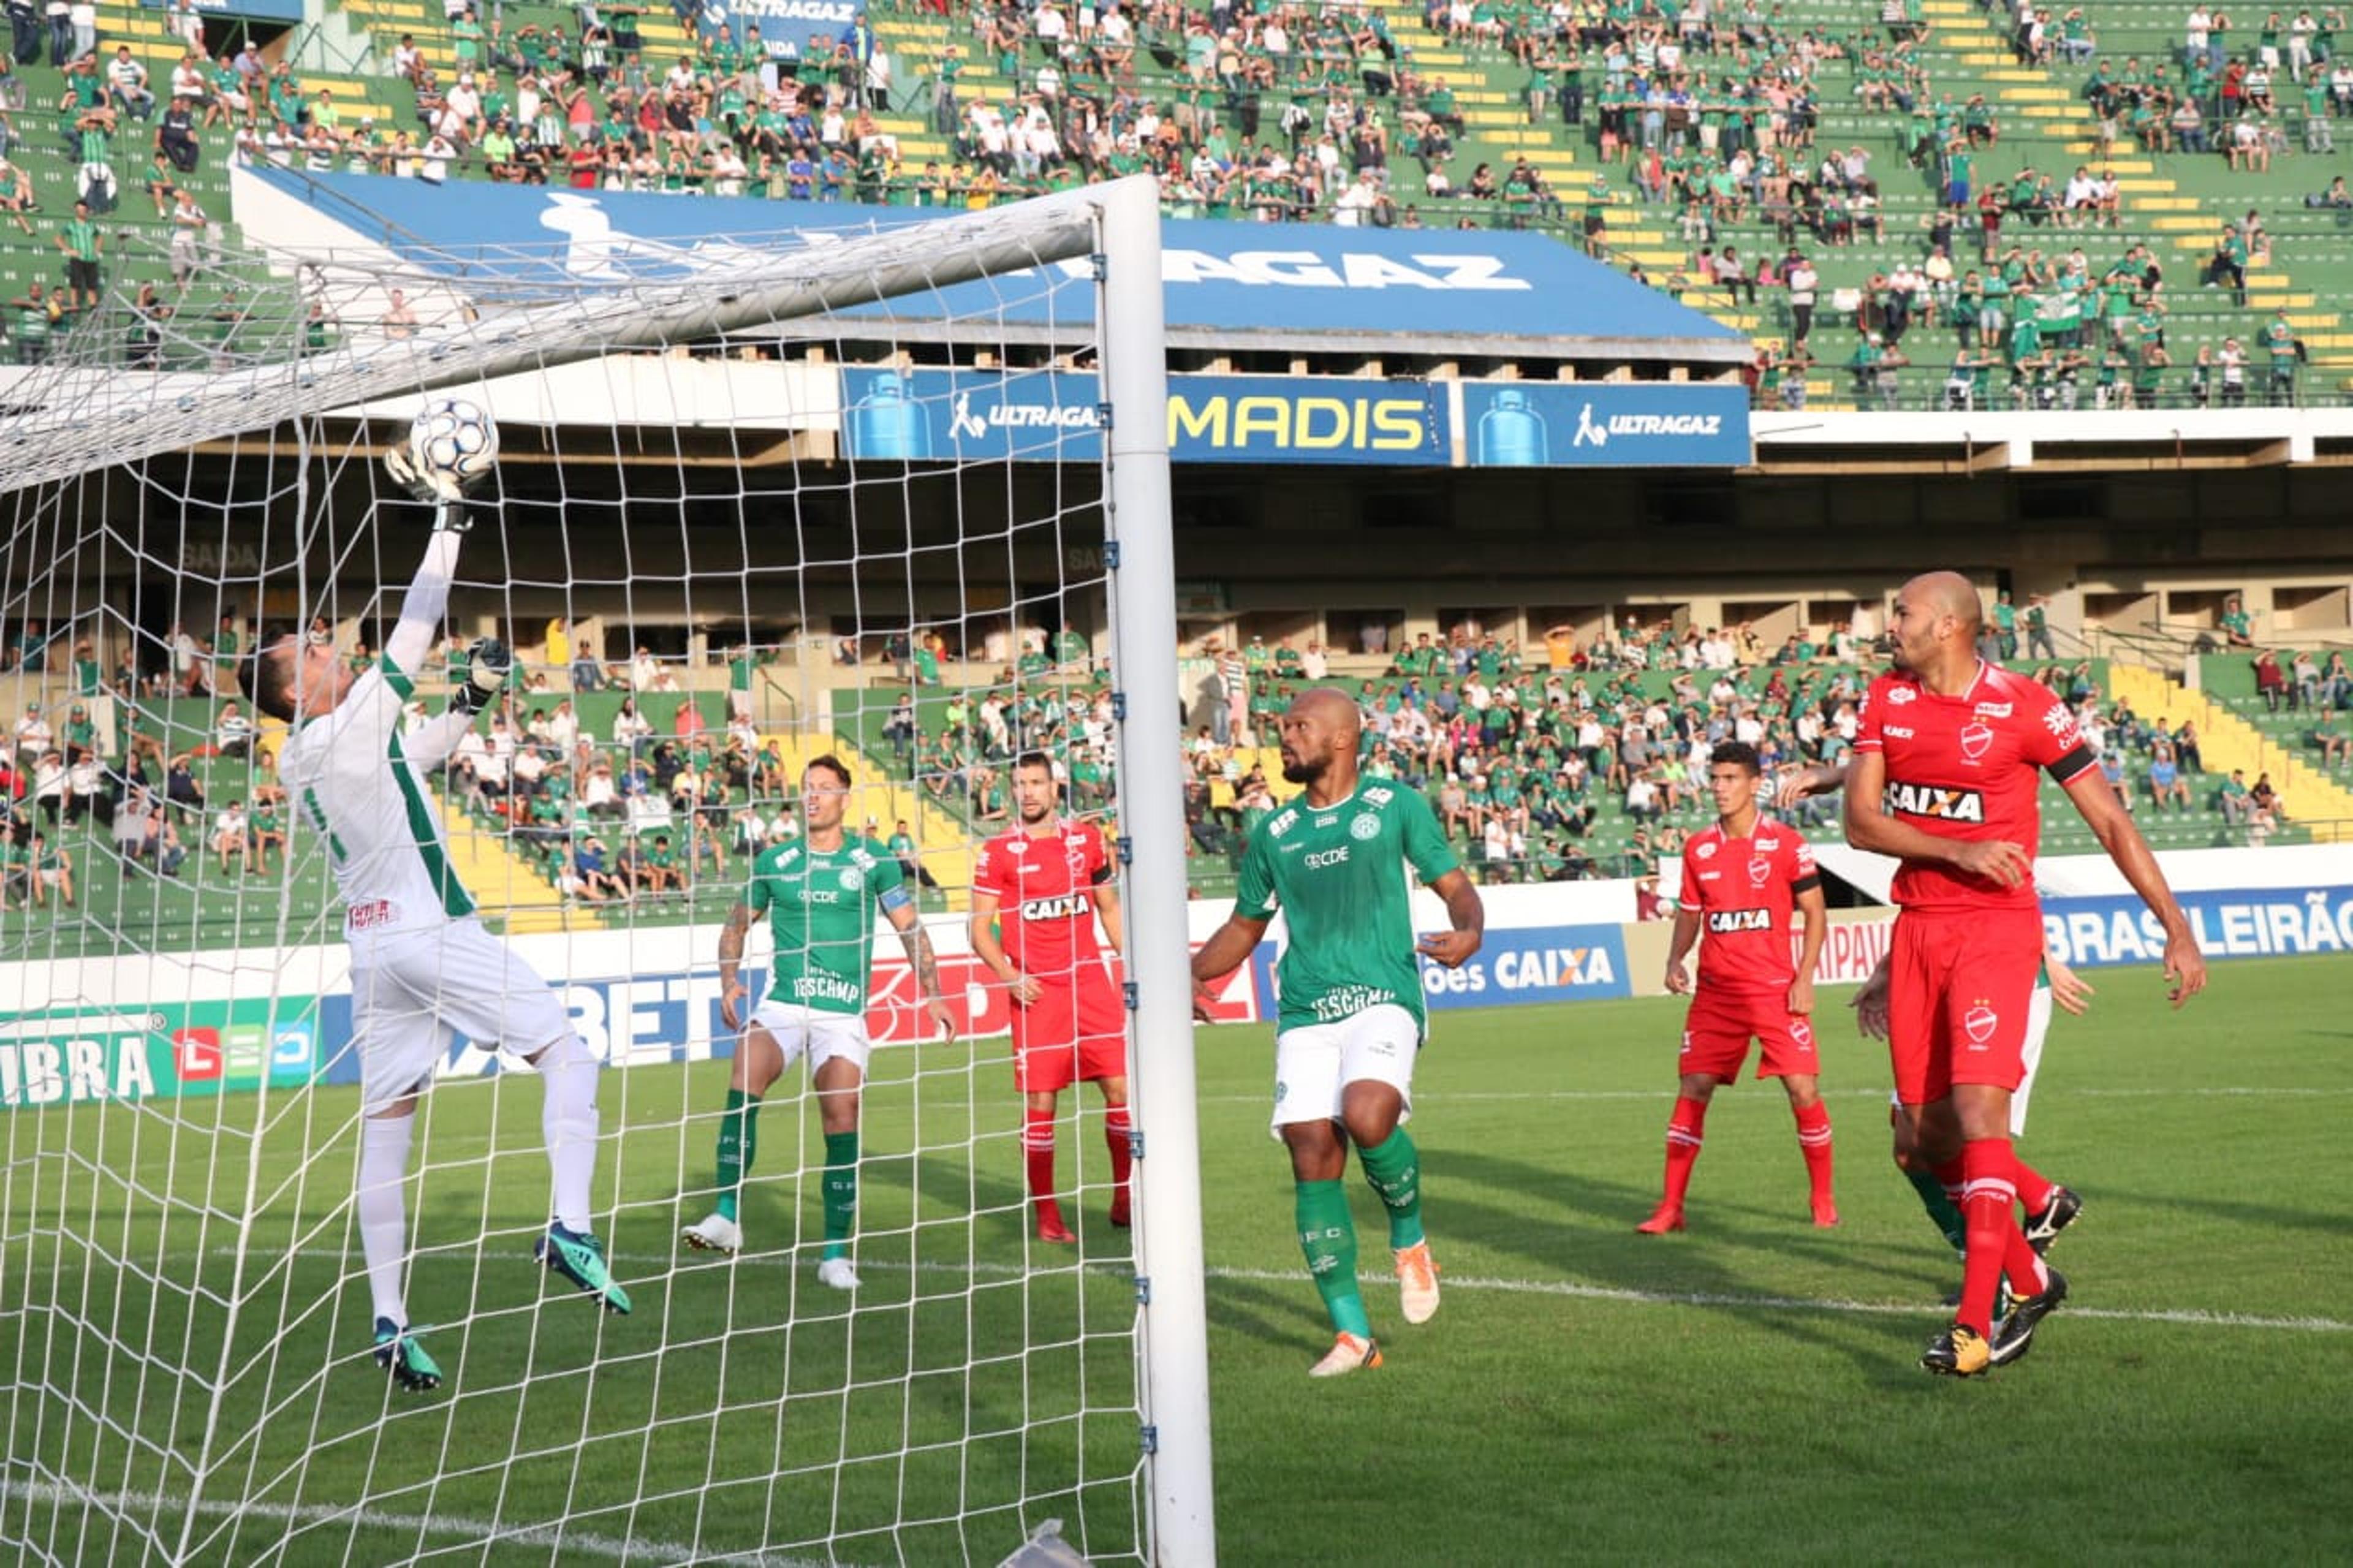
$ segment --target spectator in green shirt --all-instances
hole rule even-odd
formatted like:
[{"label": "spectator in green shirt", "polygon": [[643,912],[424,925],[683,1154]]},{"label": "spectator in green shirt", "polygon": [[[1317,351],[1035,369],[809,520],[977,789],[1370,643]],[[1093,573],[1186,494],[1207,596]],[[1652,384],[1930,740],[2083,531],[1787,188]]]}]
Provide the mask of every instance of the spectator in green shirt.
[{"label": "spectator in green shirt", "polygon": [[2055,658],[2055,650],[2050,632],[2047,595],[2032,594],[2021,616],[2027,657],[2051,658]]},{"label": "spectator in green shirt", "polygon": [[2251,814],[2250,795],[2242,770],[2233,770],[2218,793],[2217,803],[2228,826],[2236,826],[2243,825]]},{"label": "spectator in green shirt", "polygon": [[60,295],[50,295],[40,282],[31,283],[26,295],[11,300],[16,362],[20,364],[35,364],[46,361],[52,332],[62,324],[63,307]]},{"label": "spectator in green shirt", "polygon": [[104,251],[104,236],[91,217],[90,205],[86,201],[76,202],[73,217],[62,224],[54,238],[58,247],[67,259],[66,309],[96,310],[101,288],[100,265]]},{"label": "spectator in green shirt", "polygon": [[2295,400],[2295,378],[2302,345],[2288,320],[2286,309],[2280,308],[2262,333],[2263,343],[2270,358],[2271,373],[2266,399],[2274,406],[2293,405]]}]

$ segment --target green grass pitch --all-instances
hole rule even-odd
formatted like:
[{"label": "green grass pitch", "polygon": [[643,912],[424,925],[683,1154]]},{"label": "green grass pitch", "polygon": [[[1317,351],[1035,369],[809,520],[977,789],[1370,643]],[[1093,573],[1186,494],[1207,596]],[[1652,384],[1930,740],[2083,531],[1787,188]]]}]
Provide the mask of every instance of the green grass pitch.
[{"label": "green grass pitch", "polygon": [[[1656,1196],[1679,1005],[1655,1001],[1440,1015],[1418,1080],[1428,1220],[1447,1293],[1432,1324],[1406,1328],[1386,1279],[1366,1287],[1388,1366],[1324,1384],[1303,1376],[1328,1333],[1291,1234],[1287,1165],[1264,1129],[1271,1050],[1265,1027],[1203,1032],[1199,1048],[1219,1532],[1225,1562],[1499,1564],[1564,1561],[2319,1562],[2353,1557],[2341,1463],[2353,1446],[2353,1194],[2341,1176],[2353,963],[2314,960],[2222,965],[2208,995],[2170,1016],[2152,972],[2101,972],[2094,1017],[2057,1024],[2024,1148],[2088,1205],[2053,1257],[2075,1288],[2027,1362],[1978,1384],[1930,1379],[1915,1363],[1957,1269],[1886,1158],[1883,1055],[1824,1006],[1825,1089],[1836,1122],[1841,1228],[1812,1229],[1788,1108],[1771,1083],[1718,1095],[1682,1237],[1632,1234]],[[603,1321],[527,1262],[545,1187],[533,1081],[443,1086],[427,1110],[412,1307],[452,1381],[433,1396],[394,1395],[364,1354],[369,1310],[348,1216],[352,1091],[322,1090],[251,1099],[0,1117],[0,1374],[10,1422],[0,1533],[25,1560],[216,1563],[780,1561],[993,1563],[1049,1515],[1101,1557],[1133,1551],[1141,1504],[1122,1242],[1085,1197],[1085,1268],[1025,1247],[1014,1100],[997,1043],[881,1055],[868,1100],[862,1289],[851,1315],[781,1250],[816,1226],[814,1112],[786,1099],[765,1114],[744,1262],[674,1258],[671,1237],[708,1173],[724,1065],[642,1068],[606,1079],[607,1228],[637,1313]],[[1101,1184],[1104,1160],[1091,1114],[1062,1139],[1063,1169]],[[1377,1204],[1351,1172],[1365,1268],[1387,1263]],[[242,1252],[232,1218],[251,1183],[267,1201]],[[216,1464],[190,1504],[208,1423]]]}]

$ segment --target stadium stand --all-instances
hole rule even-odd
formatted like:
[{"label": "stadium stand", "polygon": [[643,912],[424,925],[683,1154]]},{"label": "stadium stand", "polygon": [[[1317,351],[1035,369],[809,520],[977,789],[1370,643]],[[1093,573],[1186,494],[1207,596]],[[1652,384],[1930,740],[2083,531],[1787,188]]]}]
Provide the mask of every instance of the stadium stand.
[{"label": "stadium stand", "polygon": [[[217,341],[258,311],[301,309],[290,292],[229,274],[194,299],[174,292],[174,249],[233,244],[223,166],[234,157],[432,180],[483,178],[674,191],[978,205],[1103,174],[1160,168],[1173,215],[1401,225],[1539,227],[1577,241],[1757,337],[1759,401],[1829,407],[2197,405],[2344,396],[2353,342],[2337,303],[2353,294],[2353,209],[2327,151],[2353,98],[2332,26],[2211,36],[2197,80],[2186,79],[2187,10],[2114,0],[2020,27],[1964,0],[1673,5],[1475,4],[1135,8],[879,5],[850,33],[765,40],[792,48],[771,94],[744,37],[694,36],[677,11],[512,5],[452,21],[422,0],[349,0],[322,25],[277,32],[216,21],[197,58],[162,12],[100,5],[93,68],[61,70],[42,28],[17,41],[11,149],[32,205],[0,235],[0,284],[15,354],[69,323],[58,245],[78,186],[94,178],[108,270]],[[175,85],[203,92],[191,168],[173,167],[157,137]],[[156,102],[142,106],[109,74],[125,48]],[[134,315],[100,324],[135,352],[152,325]]]},{"label": "stadium stand", "polygon": [[[1036,745],[1062,761],[1075,811],[1100,811],[1111,796],[1110,696],[1081,638],[1030,648],[977,685],[942,683],[960,648],[930,643],[839,672],[828,725],[780,726],[758,710],[733,718],[726,667],[626,661],[575,685],[576,671],[539,667],[440,780],[457,870],[510,931],[723,919],[752,853],[795,832],[798,778],[810,758],[830,750],[851,763],[862,827],[920,869],[927,909],[965,908],[974,845],[1006,824],[1011,757]],[[1704,785],[1705,749],[1727,736],[1751,740],[1775,765],[1839,758],[1870,673],[1846,633],[1795,633],[1771,647],[1751,632],[1629,621],[1585,642],[1555,637],[1530,652],[1470,626],[1379,659],[1305,658],[1283,642],[1200,649],[1220,683],[1191,704],[1186,800],[1193,889],[1203,897],[1229,891],[1247,828],[1294,792],[1282,778],[1273,721],[1294,691],[1321,679],[1354,691],[1367,716],[1367,771],[1424,791],[1474,874],[1490,882],[1650,876],[1713,812]],[[227,942],[315,927],[333,900],[317,857],[282,883],[274,871],[290,826],[272,765],[281,731],[206,689],[205,664],[100,679],[94,657],[60,670],[25,665],[17,648],[0,847],[0,930],[74,920],[92,933],[137,930],[170,945]],[[2028,649],[1989,642],[1987,651],[2069,697],[2157,847],[2300,844],[2353,819],[2353,679],[2342,652],[2277,651],[2269,696],[2247,652],[2204,657],[2194,689],[2138,663],[2018,658]],[[2058,790],[2045,786],[2045,849],[2077,854],[2096,847]],[[35,874],[61,849],[70,865],[75,907]],[[1834,808],[1811,801],[1794,809],[1800,823],[1831,830]]]}]

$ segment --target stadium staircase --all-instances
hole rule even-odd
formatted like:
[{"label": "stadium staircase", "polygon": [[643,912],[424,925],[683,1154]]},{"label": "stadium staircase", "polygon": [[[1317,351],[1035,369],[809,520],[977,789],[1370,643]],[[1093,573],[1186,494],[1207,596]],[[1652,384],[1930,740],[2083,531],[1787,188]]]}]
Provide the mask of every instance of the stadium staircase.
[{"label": "stadium staircase", "polygon": [[2209,775],[2219,777],[2242,769],[2250,781],[2267,772],[2295,820],[2310,825],[2312,837],[2326,842],[2353,841],[2353,790],[2317,766],[2317,752],[2308,743],[2313,716],[2299,710],[2274,715],[2255,694],[2247,658],[2219,656],[2204,659],[2200,690],[2191,690],[2152,669],[2118,664],[2116,693],[2145,715],[2162,712],[2196,723]]},{"label": "stadium staircase", "polygon": [[487,919],[501,920],[508,934],[596,929],[606,923],[592,907],[567,906],[536,865],[517,851],[517,841],[510,835],[488,830],[472,816],[444,802],[444,814],[449,828],[448,847],[451,867]]},{"label": "stadium staircase", "polygon": [[[2315,372],[2335,377],[2337,390],[2353,390],[2353,331],[2343,310],[2353,249],[2341,232],[2326,244],[2304,245],[2313,230],[2301,220],[2301,202],[2280,208],[2282,175],[2299,167],[2304,155],[2294,152],[2275,159],[2274,175],[2232,171],[2220,154],[2150,153],[2123,139],[2115,156],[2101,159],[2097,118],[2081,93],[2093,66],[2020,66],[1995,16],[1965,0],[1926,0],[1925,10],[1939,28],[1978,44],[1949,57],[1989,87],[1989,97],[2005,115],[2031,123],[2039,139],[2058,137],[2069,160],[2115,172],[2133,230],[2150,232],[2177,300],[2186,297],[2221,229],[2266,206],[2265,227],[2281,225],[2271,257],[2247,268],[2248,306],[2259,324],[2269,311],[2284,308],[2307,347]],[[2148,63],[2170,61],[2177,74],[2182,5],[2150,6],[2138,0],[2113,1],[2088,11],[2100,25],[2100,53],[2114,61],[2121,48]],[[2301,165],[2322,171],[2302,182],[2317,190],[2340,165],[2331,162]],[[2283,127],[2301,124],[2301,107],[2282,117]],[[2301,98],[2284,89],[2277,95],[2284,105]],[[2236,335],[2253,351],[2244,326]]]}]

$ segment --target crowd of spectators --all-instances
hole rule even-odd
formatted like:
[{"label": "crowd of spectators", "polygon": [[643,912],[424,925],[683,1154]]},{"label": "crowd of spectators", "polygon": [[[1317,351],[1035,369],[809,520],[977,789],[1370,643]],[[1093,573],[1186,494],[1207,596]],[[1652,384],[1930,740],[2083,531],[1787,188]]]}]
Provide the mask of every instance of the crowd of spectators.
[{"label": "crowd of spectators", "polygon": [[[1583,645],[1556,631],[1533,664],[1513,641],[1465,628],[1440,639],[1425,633],[1398,650],[1381,677],[1349,679],[1364,717],[1366,773],[1427,793],[1447,834],[1482,879],[1497,882],[1648,875],[1709,816],[1704,759],[1722,739],[1755,743],[1770,767],[1840,760],[1855,737],[1870,627],[1860,622],[1813,638],[1801,631],[1770,644],[1747,625],[1724,629],[1632,622]],[[920,709],[912,691],[895,703],[881,731],[919,787],[986,834],[1007,822],[1004,782],[1011,755],[1033,744],[1067,755],[1071,799],[1082,812],[1108,804],[1112,744],[1109,693],[1095,687],[1035,689],[1002,670],[997,682]],[[1253,637],[1240,649],[1212,638],[1198,651],[1210,672],[1199,685],[1184,755],[1188,851],[1203,876],[1231,869],[1250,828],[1291,793],[1268,769],[1277,717],[1304,685],[1328,679],[1324,650]],[[2034,677],[2067,698],[2133,791],[2146,784],[2152,805],[2213,812],[2221,795],[2205,777],[2195,724],[2158,727],[2102,697],[2090,663],[2052,661],[2043,602],[2013,607],[2005,596],[1985,649],[1988,658],[2044,658]],[[1826,808],[1816,801],[1799,809],[1818,820]]]},{"label": "crowd of spectators", "polygon": [[[1471,624],[1403,641],[1377,675],[1335,675],[1321,645],[1206,639],[1184,752],[1187,844],[1199,879],[1229,873],[1250,829],[1292,792],[1269,768],[1279,715],[1306,685],[1335,682],[1355,694],[1363,717],[1365,772],[1424,793],[1475,876],[1489,883],[1651,876],[1710,816],[1705,759],[1727,738],[1756,745],[1767,769],[1840,762],[1852,749],[1876,639],[1866,611],[1844,625],[1767,637],[1746,622],[1721,628],[1631,617],[1588,638],[1556,626],[1534,651]],[[511,840],[569,904],[661,903],[737,880],[752,857],[799,832],[793,773],[781,745],[762,736],[747,697],[754,650],[728,649],[729,691],[684,692],[658,727],[637,699],[679,687],[677,662],[644,652],[607,668],[574,622],[557,621],[548,647],[624,690],[596,704],[611,717],[592,726],[543,660],[456,750],[441,784],[450,807]],[[185,879],[190,855],[210,859],[215,885],[276,873],[287,855],[289,806],[267,748],[224,675],[248,634],[233,614],[207,638],[175,628],[154,670],[123,664],[107,679],[89,640],[26,622],[0,657],[19,673],[42,674],[54,652],[70,651],[70,697],[57,705],[27,704],[0,754],[0,908],[77,902],[76,878],[101,855],[121,874]],[[1008,826],[1010,761],[1030,748],[1054,755],[1070,811],[1100,814],[1115,804],[1115,700],[1074,633],[1060,664],[1044,632],[1006,633],[1000,652],[1017,652],[985,685],[933,691],[911,682],[877,712],[870,747],[929,805],[983,837]],[[2271,776],[2209,775],[2194,722],[2156,723],[2103,692],[2089,661],[2054,658],[2045,601],[1994,603],[1979,652],[2017,665],[2066,700],[2128,810],[2206,818],[2259,846],[2291,820]],[[2344,653],[2260,648],[2234,599],[2221,633],[2251,656],[2255,697],[2270,714],[2303,714],[2321,768],[2353,767],[2353,675]],[[908,824],[869,821],[920,883],[934,887]],[[90,699],[114,698],[118,742],[102,740]],[[201,733],[165,701],[209,698]],[[1827,824],[1833,807],[1810,800],[1794,808],[1803,823]],[[427,721],[421,699],[405,722]]]},{"label": "crowd of spectators", "polygon": [[2099,55],[2095,32],[2076,10],[2053,27],[2047,10],[2021,0],[2012,25],[2012,48],[2021,61],[2046,66],[2090,67],[2078,91],[2097,120],[2097,141],[2105,152],[2126,146],[2143,153],[2220,155],[2234,169],[2265,170],[2295,144],[2306,153],[2327,155],[2334,153],[2334,121],[2353,114],[2353,63],[2337,53],[2346,21],[2339,7],[2265,10],[2260,25],[2243,28],[2221,8],[2195,3],[2184,15],[2178,46],[2147,59],[2134,52],[2118,60]]},{"label": "crowd of spectators", "polygon": [[[652,57],[625,8],[582,5],[576,30],[482,24],[470,9],[453,21],[446,71],[407,34],[392,53],[393,71],[411,99],[414,126],[353,122],[294,84],[264,112],[250,104],[237,132],[236,157],[443,181],[465,168],[500,181],[596,188],[970,207],[1144,171],[1161,177],[1171,214],[1419,226],[1421,203],[1470,195],[1497,204],[1482,218],[1559,217],[1558,199],[1533,163],[1452,169],[1463,117],[1446,81],[1417,71],[1377,10],[1363,6],[1190,9],[1172,0],[1140,5],[1006,1],[972,6],[947,45],[913,81],[862,24],[799,39],[762,37],[756,22],[691,27],[687,49],[671,59]],[[954,144],[951,157],[911,165],[876,116],[894,110],[917,114]],[[1392,158],[1418,164],[1410,177],[1392,178]]]},{"label": "crowd of spectators", "polygon": [[[446,34],[401,36],[387,59],[406,115],[360,114],[251,47],[208,52],[199,21],[168,84],[152,84],[126,47],[100,65],[95,30],[18,35],[69,69],[59,132],[91,210],[55,221],[64,275],[8,302],[16,356],[32,360],[91,308],[105,266],[103,216],[116,202],[108,139],[135,121],[153,144],[147,188],[184,290],[217,230],[184,183],[203,157],[444,181],[468,171],[499,182],[966,208],[1140,171],[1158,176],[1171,215],[1398,226],[1565,223],[1606,258],[1613,207],[1656,206],[1694,248],[1662,282],[1754,306],[1763,294],[1787,310],[1788,333],[1761,350],[1749,377],[1760,403],[1802,407],[1816,367],[1841,368],[1864,406],[1899,405],[1919,362],[1947,365],[1936,406],[2060,409],[2294,402],[2305,346],[2283,316],[2176,357],[2165,341],[2168,280],[2146,245],[2097,246],[2071,233],[2118,226],[2121,195],[2104,155],[2073,167],[1985,171],[2006,129],[1983,94],[1941,90],[1922,64],[1931,25],[1914,0],[1890,0],[1871,26],[1799,27],[1757,0],[1638,6],[1597,0],[1428,0],[1426,25],[1520,80],[1520,110],[1594,143],[1608,168],[1569,214],[1543,170],[1525,157],[1461,167],[1465,114],[1446,78],[1423,68],[1374,6],[980,0],[953,11],[949,44],[931,59],[893,58],[869,26],[766,38],[755,22],[703,25],[694,0],[678,0],[689,42],[674,58],[649,50],[636,5],[579,5],[573,26],[515,26],[452,0]],[[2009,16],[2015,52],[2030,63],[2078,69],[2104,144],[2212,151],[2265,168],[2297,115],[2307,151],[2333,148],[2331,121],[2353,111],[2353,62],[2337,55],[2338,11],[2270,13],[2257,30],[2197,6],[2171,58],[2109,58],[2082,7],[2059,13],[2024,0]],[[1826,105],[1875,119],[1937,201],[1906,258],[1824,296],[1817,256],[1890,239],[1882,180],[1865,146],[1817,144]],[[2259,216],[2222,229],[2198,278],[2245,305],[2246,272],[2269,256]],[[877,115],[920,113],[953,149],[915,167]],[[30,230],[31,185],[0,156],[0,213]],[[1852,352],[1816,355],[1816,322],[1853,329]],[[142,301],[142,343],[183,302],[156,295]],[[1746,257],[1724,235],[1744,224],[1771,234]],[[1921,327],[1952,333],[1951,348],[1922,353]]]},{"label": "crowd of spectators", "polygon": [[[1461,631],[1446,639],[1417,638],[1381,678],[1355,683],[1365,723],[1366,772],[1424,791],[1475,874],[1492,882],[1650,876],[1711,813],[1704,786],[1707,754],[1725,738],[1757,745],[1768,769],[1842,760],[1855,739],[1859,697],[1870,673],[1855,663],[1861,642],[1850,628],[1816,644],[1799,633],[1770,648],[1746,626],[1726,631],[1631,623],[1621,633],[1528,668],[1511,642]],[[2103,695],[2089,661],[2052,661],[2041,601],[2014,607],[2004,594],[1981,650],[1989,659],[2046,657],[2029,672],[2068,701],[2127,809],[2218,818],[2259,845],[2289,818],[2266,773],[2253,784],[2208,776],[2195,721],[2160,724]],[[1250,679],[1250,725],[1226,748],[1199,734],[1189,757],[1188,813],[1196,854],[1232,856],[1250,826],[1279,802],[1253,752],[1296,687],[1271,671]],[[2322,713],[2311,740],[2325,766],[2343,766],[2352,749],[2335,713],[2353,701],[2353,680],[2340,654],[2324,662],[2306,653],[2281,671],[2278,700]],[[1795,808],[1802,822],[1825,824],[1835,808],[1814,800]]]},{"label": "crowd of spectators", "polygon": [[[0,315],[0,332],[16,363],[39,363],[64,333],[96,321],[109,268],[142,245],[162,255],[173,282],[169,293],[148,285],[129,328],[133,360],[186,303],[185,296],[202,268],[218,259],[221,227],[188,184],[204,157],[207,131],[230,120],[232,104],[249,120],[259,100],[277,106],[290,89],[290,67],[267,68],[250,42],[234,55],[208,53],[203,19],[185,0],[174,13],[174,33],[186,51],[161,87],[127,43],[117,43],[101,61],[94,4],[50,6],[49,27],[37,26],[25,0],[10,4],[11,49],[0,64],[0,212],[24,235],[38,234],[34,219],[45,215],[30,161],[48,161],[71,171],[74,198],[69,209],[49,216],[48,239],[59,255],[60,272],[52,279],[32,279]],[[125,146],[147,156],[141,186],[165,237],[158,243],[120,227]],[[46,47],[49,63],[62,74],[63,90],[52,103],[29,102],[24,79],[11,68],[39,63]],[[17,123],[47,109],[55,112],[53,142]]]},{"label": "crowd of spectators", "polygon": [[[1916,351],[1905,335],[1921,325],[1953,331],[1948,371],[1931,406],[2049,408],[2291,405],[2306,350],[2284,314],[2175,361],[2164,340],[2171,300],[2163,268],[2145,244],[2116,245],[2105,257],[2066,232],[2119,227],[2123,199],[2110,161],[2123,123],[2147,152],[2218,151],[2236,167],[2266,168],[2286,142],[2270,78],[2283,68],[2295,83],[2306,151],[2333,152],[2332,121],[2353,111],[2353,62],[2336,56],[2339,13],[2272,15],[2243,58],[2230,58],[2211,16],[2198,9],[2177,67],[2098,58],[2096,37],[2080,7],[2062,15],[2021,0],[2013,33],[2020,58],[2035,64],[2090,66],[2083,94],[2100,122],[2099,152],[2070,171],[2025,165],[2005,175],[1985,170],[2003,127],[1981,94],[1935,93],[1913,57],[1923,26],[1890,9],[1884,38],[1803,34],[1778,48],[1771,34],[1735,30],[1735,67],[1769,62],[1769,75],[1710,79],[1705,49],[1724,42],[1707,21],[1683,26],[1694,57],[1664,58],[1658,37],[1644,58],[1607,53],[1599,139],[1605,155],[1622,150],[1632,192],[1681,216],[1683,237],[1698,247],[1667,283],[1753,307],[1766,289],[1787,310],[1788,336],[1762,347],[1747,380],[1766,406],[1803,407],[1818,319],[1853,329],[1853,351],[1832,356],[1862,406],[1898,407]],[[1863,146],[1815,148],[1811,132],[1822,101],[1848,102],[1883,118],[1915,173],[1936,196],[1908,256],[1836,292],[1826,312],[1814,253],[1888,240],[1879,175]],[[2196,279],[2246,307],[2246,270],[2270,260],[2270,241],[2258,210],[2220,228]],[[1725,225],[1768,227],[1774,242],[1752,259],[1715,242]],[[2340,175],[2306,205],[2353,208]],[[1598,205],[1588,212],[1588,247],[1599,251],[1607,217]]]}]

